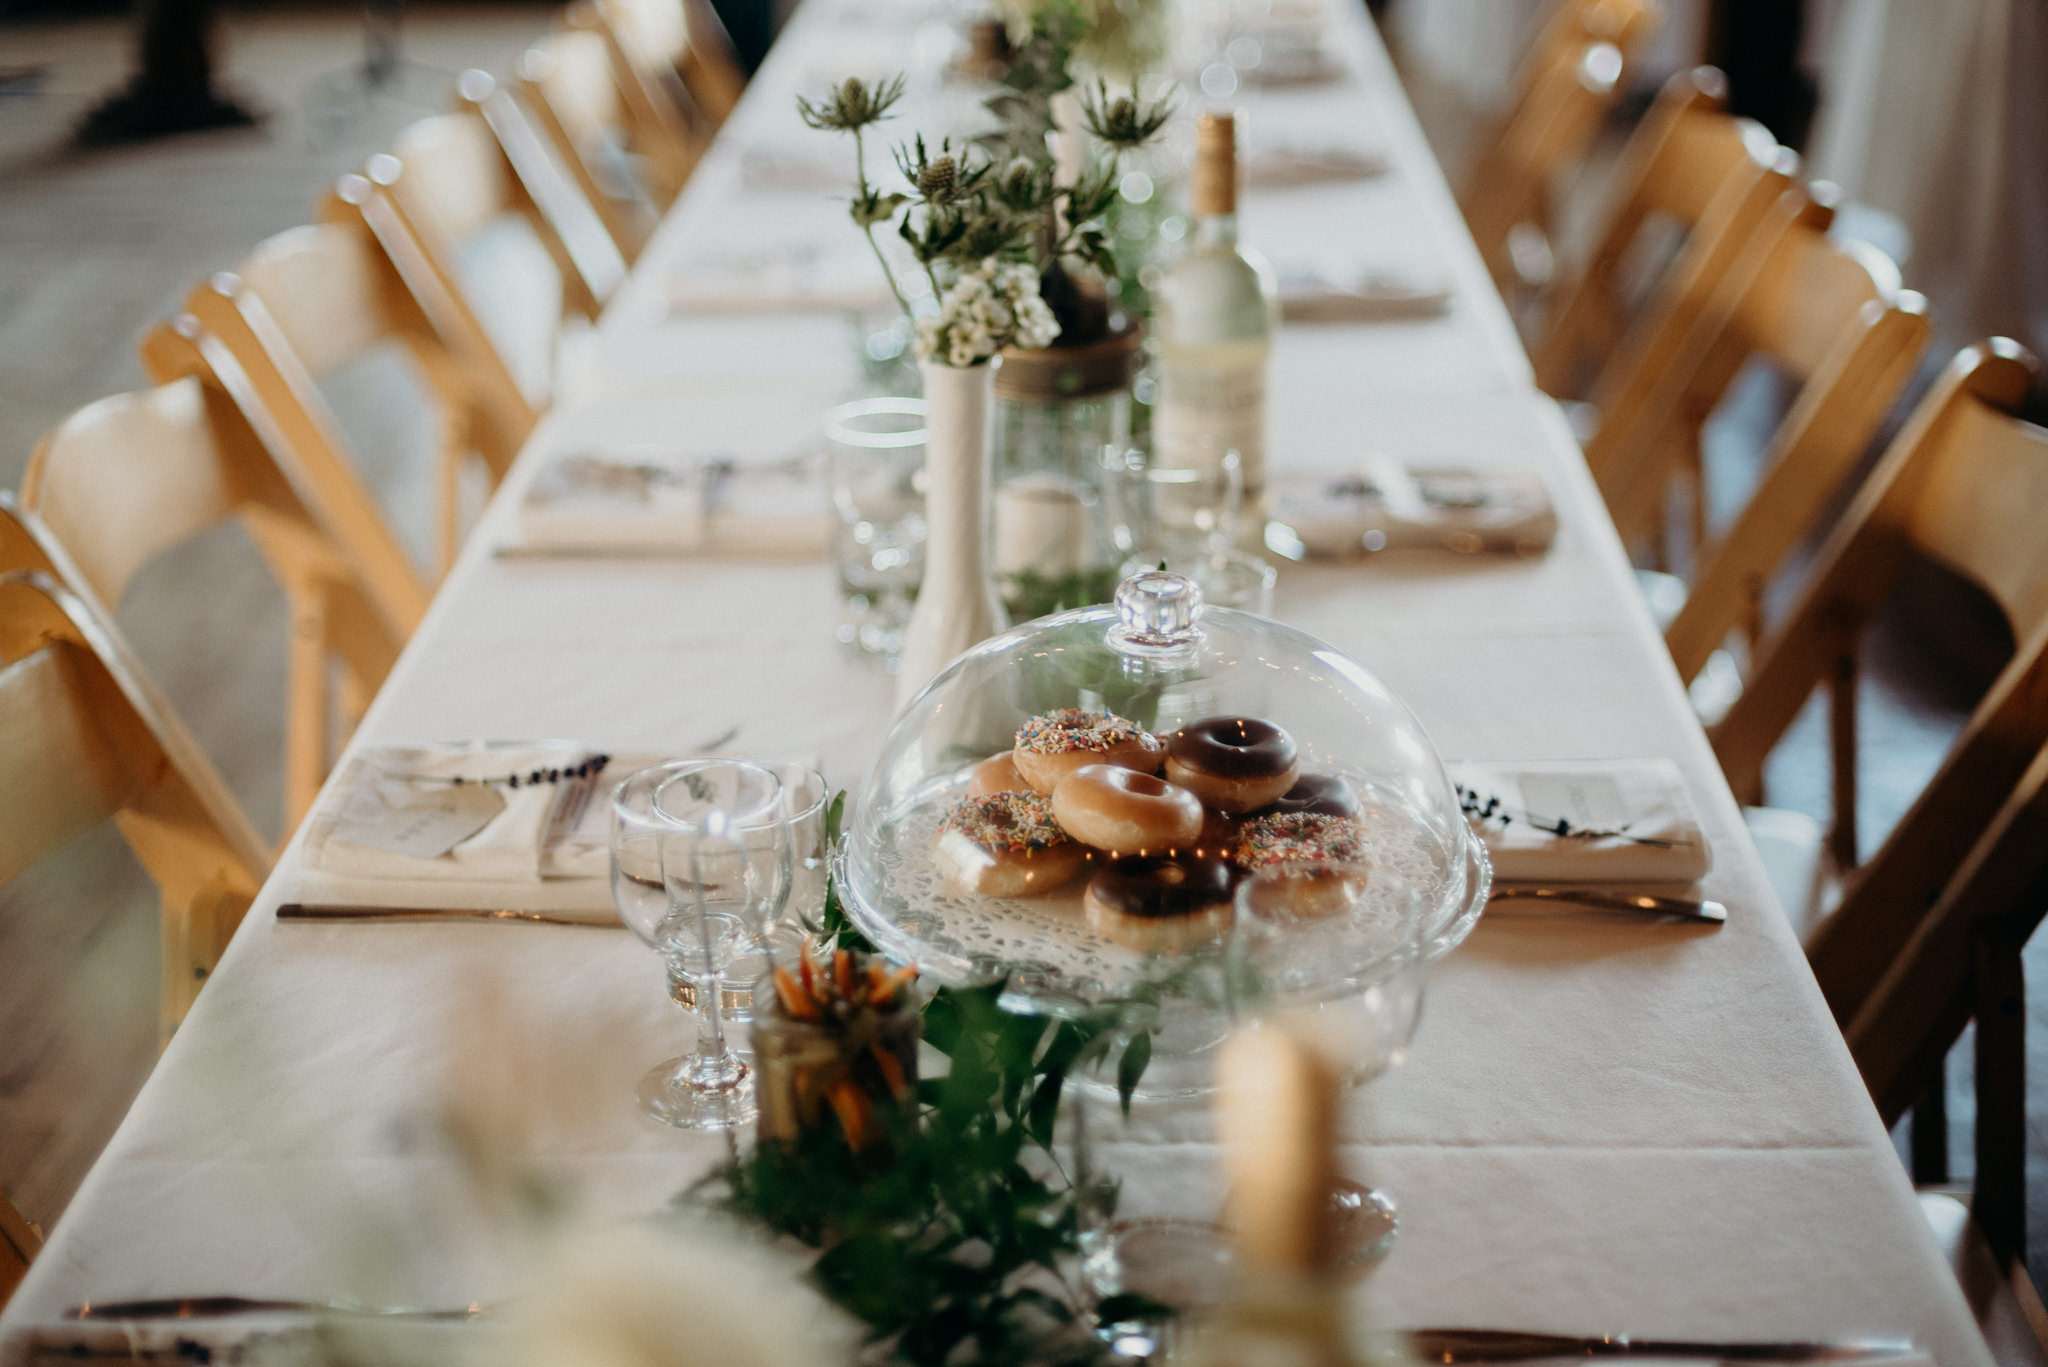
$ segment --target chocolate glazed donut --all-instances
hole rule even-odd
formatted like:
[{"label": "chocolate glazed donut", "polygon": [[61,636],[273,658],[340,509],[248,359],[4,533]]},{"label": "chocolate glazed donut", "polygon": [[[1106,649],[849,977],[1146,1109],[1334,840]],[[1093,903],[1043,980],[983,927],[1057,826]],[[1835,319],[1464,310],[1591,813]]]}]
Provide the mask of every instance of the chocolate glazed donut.
[{"label": "chocolate glazed donut", "polygon": [[1275,813],[1303,812],[1349,818],[1356,817],[1361,809],[1357,794],[1346,779],[1338,775],[1305,774],[1267,810]]},{"label": "chocolate glazed donut", "polygon": [[1207,857],[1131,855],[1111,860],[1089,883],[1083,903],[1091,924],[1107,937],[1148,953],[1180,952],[1221,937],[1232,921],[1235,872],[1226,860]]},{"label": "chocolate glazed donut", "polygon": [[1191,723],[1174,732],[1168,742],[1166,769],[1168,779],[1196,793],[1206,803],[1226,813],[1250,812],[1266,806],[1289,792],[1299,776],[1298,749],[1288,733],[1273,723],[1256,718],[1218,717]]}]

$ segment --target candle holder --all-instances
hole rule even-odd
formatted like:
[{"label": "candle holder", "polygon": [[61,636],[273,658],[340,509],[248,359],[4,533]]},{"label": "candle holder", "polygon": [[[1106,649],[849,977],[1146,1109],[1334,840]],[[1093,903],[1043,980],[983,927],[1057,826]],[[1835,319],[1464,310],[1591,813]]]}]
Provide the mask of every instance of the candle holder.
[{"label": "candle holder", "polygon": [[755,1064],[760,1143],[798,1149],[816,1143],[843,1144],[858,1155],[886,1156],[892,1136],[914,1119],[920,1022],[909,987],[915,976],[909,969],[891,972],[865,955],[841,949],[820,962],[806,953],[794,968],[780,966],[757,985],[751,1035]]},{"label": "candle holder", "polygon": [[1132,452],[1132,385],[1142,357],[1143,329],[1126,316],[1101,339],[1077,345],[1006,350],[995,380],[993,528],[993,555],[996,583],[1012,621],[1028,620],[1056,611],[1111,601],[1123,555],[1116,542],[1113,482]]}]

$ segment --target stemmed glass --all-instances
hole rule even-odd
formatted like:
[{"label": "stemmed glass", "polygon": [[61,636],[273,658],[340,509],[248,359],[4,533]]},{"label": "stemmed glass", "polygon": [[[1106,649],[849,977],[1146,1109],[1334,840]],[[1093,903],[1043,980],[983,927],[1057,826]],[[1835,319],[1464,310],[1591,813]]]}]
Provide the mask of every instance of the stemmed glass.
[{"label": "stemmed glass", "polygon": [[1277,572],[1263,560],[1235,549],[1245,498],[1240,456],[1231,449],[1210,469],[1197,469],[1149,464],[1133,459],[1114,471],[1120,478],[1118,543],[1129,555],[1121,571],[1125,575],[1162,566],[1193,579],[1202,587],[1205,603],[1270,615]]},{"label": "stemmed glass", "polygon": [[[1343,1087],[1359,1087],[1402,1061],[1419,1022],[1425,966],[1423,931],[1428,903],[1411,881],[1384,866],[1283,864],[1254,873],[1240,886],[1226,973],[1232,1012],[1240,1023],[1287,1029],[1320,1053]],[[1390,1249],[1397,1229],[1395,1200],[1385,1191],[1342,1179],[1331,1192],[1333,1230],[1341,1262],[1356,1268],[1378,1259]]]},{"label": "stemmed glass", "polygon": [[[724,968],[756,944],[756,932],[781,911],[790,883],[787,827],[776,777],[762,766],[731,760],[678,760],[644,769],[621,785],[612,802],[612,887],[615,902],[626,925],[664,956],[672,999],[699,1007],[700,1025],[695,1051],[655,1065],[636,1089],[643,1112],[662,1123],[688,1129],[726,1129],[743,1123],[754,1114],[750,1073],[725,1040],[720,986]],[[703,988],[684,996],[690,983]]]}]

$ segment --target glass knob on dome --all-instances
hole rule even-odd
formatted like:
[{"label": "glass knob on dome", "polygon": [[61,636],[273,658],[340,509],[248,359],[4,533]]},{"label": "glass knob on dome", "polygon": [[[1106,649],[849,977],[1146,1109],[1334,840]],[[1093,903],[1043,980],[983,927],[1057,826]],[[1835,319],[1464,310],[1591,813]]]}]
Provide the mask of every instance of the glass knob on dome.
[{"label": "glass knob on dome", "polygon": [[1125,653],[1151,655],[1183,652],[1201,643],[1204,635],[1197,624],[1204,608],[1201,588],[1187,576],[1162,570],[1141,572],[1124,579],[1114,597],[1119,623],[1107,633],[1112,644]]}]

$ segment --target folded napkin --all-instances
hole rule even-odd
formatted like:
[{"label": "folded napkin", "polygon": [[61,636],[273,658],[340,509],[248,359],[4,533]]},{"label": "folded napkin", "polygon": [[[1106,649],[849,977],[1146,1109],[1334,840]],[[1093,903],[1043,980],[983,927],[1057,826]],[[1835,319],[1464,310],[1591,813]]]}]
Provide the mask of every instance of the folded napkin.
[{"label": "folded napkin", "polygon": [[362,750],[346,761],[308,827],[296,900],[311,907],[509,908],[588,915],[597,923],[615,919],[609,891],[609,798],[619,782],[655,757],[613,757],[586,783],[561,775],[593,758],[580,746],[539,742],[530,745],[381,747]]},{"label": "folded napkin", "polygon": [[829,529],[824,488],[816,455],[747,457],[733,452],[708,453],[694,458],[636,461],[583,452],[565,452],[537,474],[518,507],[517,536],[503,551],[560,554],[654,553],[811,556],[824,553]]},{"label": "folded napkin", "polygon": [[1296,323],[1342,323],[1395,321],[1437,316],[1448,310],[1452,295],[1448,282],[1440,277],[1394,272],[1368,272],[1346,275],[1310,269],[1289,270],[1280,273],[1279,290],[1284,321]]},{"label": "folded napkin", "polygon": [[1340,144],[1300,144],[1278,143],[1248,148],[1242,170],[1244,185],[1251,187],[1282,188],[1334,181],[1367,179],[1387,173],[1392,165],[1383,151]]},{"label": "folded napkin", "polygon": [[1487,843],[1497,881],[1535,883],[1675,883],[1696,881],[1710,868],[1710,853],[1681,773],[1669,759],[1497,763],[1455,762],[1447,765],[1473,825]]},{"label": "folded napkin", "polygon": [[1406,466],[1390,460],[1368,459],[1349,469],[1294,470],[1269,477],[1270,547],[1294,559],[1348,559],[1383,550],[1430,549],[1467,553],[1539,554],[1555,537],[1556,517],[1545,484],[1536,472],[1444,466]]}]

